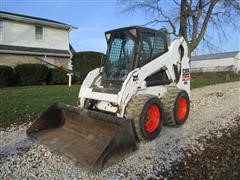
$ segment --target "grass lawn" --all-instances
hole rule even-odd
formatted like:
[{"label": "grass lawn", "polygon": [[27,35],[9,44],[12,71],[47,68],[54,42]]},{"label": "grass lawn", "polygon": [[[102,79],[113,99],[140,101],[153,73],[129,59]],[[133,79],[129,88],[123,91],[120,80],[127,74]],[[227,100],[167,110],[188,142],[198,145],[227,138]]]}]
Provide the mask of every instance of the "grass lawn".
[{"label": "grass lawn", "polygon": [[[27,121],[35,118],[39,115],[51,105],[55,102],[62,102],[73,105],[76,105],[80,85],[74,85],[70,88],[65,85],[52,85],[48,86],[34,86],[16,87],[0,88],[0,127],[4,126],[8,126],[10,124],[17,122]],[[224,77],[211,76],[207,77],[198,76],[191,79],[191,89],[196,88],[204,86],[213,84],[229,82],[234,81],[240,81],[239,76],[235,76],[230,78],[231,79],[226,81]]]},{"label": "grass lawn", "polygon": [[[207,76],[198,76],[194,77],[194,75],[191,79],[191,89],[202,87],[204,86],[216,84],[229,82],[240,81],[240,75],[232,75],[228,78],[225,77],[227,76],[221,75],[222,76],[213,75],[209,75]],[[227,79],[229,80],[226,80]]]},{"label": "grass lawn", "polygon": [[55,102],[62,102],[73,105],[76,105],[80,85],[75,85],[70,88],[65,85],[52,85],[48,86],[34,86],[16,87],[0,88],[0,127],[9,125],[9,124],[25,120],[29,120],[43,112],[50,105]]}]

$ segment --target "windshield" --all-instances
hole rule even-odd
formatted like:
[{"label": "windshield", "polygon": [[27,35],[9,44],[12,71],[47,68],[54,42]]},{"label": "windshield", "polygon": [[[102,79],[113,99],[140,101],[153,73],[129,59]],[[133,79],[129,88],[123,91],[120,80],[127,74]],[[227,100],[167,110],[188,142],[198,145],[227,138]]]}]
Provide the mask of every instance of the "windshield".
[{"label": "windshield", "polygon": [[108,46],[109,50],[108,49],[109,54],[107,57],[106,65],[105,66],[105,72],[108,80],[121,80],[125,79],[128,73],[131,69],[134,57],[134,50],[135,44],[133,39],[127,33],[121,32],[122,33],[113,34],[110,41],[110,45]]}]

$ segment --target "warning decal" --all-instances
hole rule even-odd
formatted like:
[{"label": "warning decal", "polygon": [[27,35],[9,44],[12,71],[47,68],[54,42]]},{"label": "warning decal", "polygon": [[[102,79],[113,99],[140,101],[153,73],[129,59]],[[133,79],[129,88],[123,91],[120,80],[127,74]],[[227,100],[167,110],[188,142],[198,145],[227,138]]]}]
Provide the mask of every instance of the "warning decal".
[{"label": "warning decal", "polygon": [[190,70],[188,67],[187,69],[183,69],[183,73],[182,80],[185,81],[189,81],[190,79]]}]

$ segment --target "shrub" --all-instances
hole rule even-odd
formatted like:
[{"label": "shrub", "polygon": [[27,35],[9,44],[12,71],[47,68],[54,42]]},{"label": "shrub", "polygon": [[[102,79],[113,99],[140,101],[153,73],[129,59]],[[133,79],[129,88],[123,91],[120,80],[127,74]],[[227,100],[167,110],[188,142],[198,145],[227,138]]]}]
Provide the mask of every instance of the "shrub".
[{"label": "shrub", "polygon": [[0,87],[11,86],[11,85],[15,85],[16,79],[16,77],[14,71],[11,67],[7,66],[5,66],[1,65],[0,68]]},{"label": "shrub", "polygon": [[65,84],[69,81],[68,80],[67,72],[64,71],[60,69],[55,69],[56,68],[52,69],[49,69],[49,84]]},{"label": "shrub", "polygon": [[20,80],[21,85],[34,85],[45,84],[47,79],[48,73],[48,69],[45,65],[39,64],[22,64],[15,67],[15,69],[16,73]]},{"label": "shrub", "polygon": [[101,59],[104,58],[105,55],[103,53],[95,52],[77,52],[79,53],[75,53],[72,59],[72,65],[74,73],[81,77],[77,77],[75,76],[76,81],[81,82],[82,82],[88,73],[90,71],[96,68],[100,67]]}]

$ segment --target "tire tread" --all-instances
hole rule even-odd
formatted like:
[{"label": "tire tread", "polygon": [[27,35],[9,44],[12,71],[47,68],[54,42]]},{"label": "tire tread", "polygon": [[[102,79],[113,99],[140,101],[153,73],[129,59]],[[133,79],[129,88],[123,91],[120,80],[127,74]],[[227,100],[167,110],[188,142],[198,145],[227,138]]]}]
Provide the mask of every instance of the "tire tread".
[{"label": "tire tread", "polygon": [[165,111],[165,120],[164,124],[170,126],[178,126],[178,125],[175,120],[174,117],[174,106],[176,99],[176,98],[178,95],[182,90],[177,88],[172,88],[168,89],[168,90],[163,97],[163,103]]},{"label": "tire tread", "polygon": [[125,117],[126,118],[131,120],[134,126],[135,133],[139,141],[145,141],[145,139],[142,135],[141,130],[139,123],[139,121],[141,114],[143,108],[146,102],[151,98],[156,97],[152,95],[136,95],[138,96],[134,96],[129,102],[126,108]]}]

